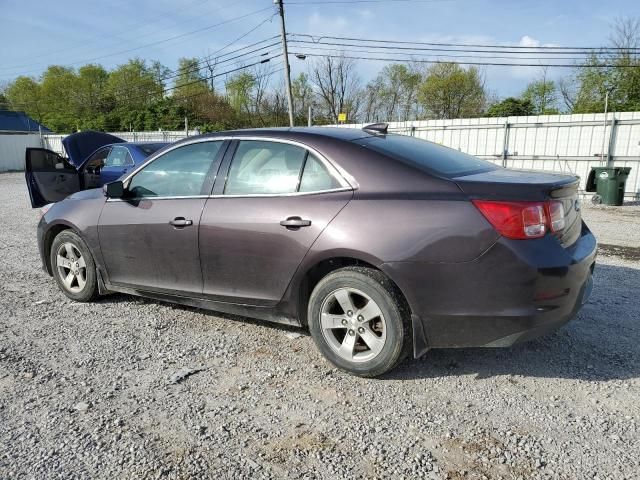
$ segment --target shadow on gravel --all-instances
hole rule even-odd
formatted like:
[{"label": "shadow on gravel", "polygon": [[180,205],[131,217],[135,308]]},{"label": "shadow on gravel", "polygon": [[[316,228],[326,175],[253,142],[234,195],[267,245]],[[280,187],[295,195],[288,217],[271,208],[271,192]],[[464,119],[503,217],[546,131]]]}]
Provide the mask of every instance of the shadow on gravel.
[{"label": "shadow on gravel", "polygon": [[[600,264],[596,266],[595,284],[592,296],[576,318],[555,333],[536,340],[506,349],[452,349],[432,350],[419,359],[406,361],[382,379],[389,380],[442,377],[474,374],[477,380],[497,376],[518,376],[573,379],[595,381],[620,380],[640,378],[640,269]],[[516,384],[518,378],[508,378]]]},{"label": "shadow on gravel", "polygon": [[223,313],[205,309],[152,299],[121,293],[114,293],[99,298],[95,303],[116,304],[126,302],[136,302],[142,304],[155,304],[164,305],[175,310],[180,310],[190,312],[196,312],[205,315],[223,319],[230,321],[260,326],[265,326],[277,330],[300,333],[305,336],[309,335],[308,330],[292,325],[281,323],[275,323],[238,315]]},{"label": "shadow on gravel", "polygon": [[[640,269],[601,264],[596,267],[594,291],[591,298],[575,319],[555,333],[530,342],[505,349],[498,348],[452,349],[433,350],[417,360],[409,359],[380,380],[389,380],[444,377],[473,374],[477,380],[497,376],[518,376],[577,379],[593,381],[622,380],[640,377]],[[301,333],[306,336],[309,332],[298,327],[261,321],[245,317],[221,313],[122,294],[113,294],[101,298],[98,303],[138,302],[142,304],[164,304],[178,310],[201,313],[234,322],[239,322],[268,327],[278,336],[278,331]]]}]

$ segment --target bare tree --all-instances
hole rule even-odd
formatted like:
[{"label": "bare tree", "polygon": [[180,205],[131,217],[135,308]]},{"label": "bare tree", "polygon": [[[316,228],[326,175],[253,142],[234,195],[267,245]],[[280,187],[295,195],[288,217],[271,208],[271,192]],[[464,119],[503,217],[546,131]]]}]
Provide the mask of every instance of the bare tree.
[{"label": "bare tree", "polygon": [[360,78],[357,72],[357,67],[354,61],[343,56],[337,57],[327,57],[320,58],[313,66],[310,77],[317,90],[321,107],[325,109],[327,116],[332,122],[337,122],[339,113],[346,113],[349,120],[355,120],[358,116],[362,98],[360,86]]},{"label": "bare tree", "polygon": [[622,54],[631,58],[637,58],[638,55],[637,50],[640,46],[640,17],[617,17],[612,27],[613,31],[610,37],[610,44],[615,47],[622,50]]},{"label": "bare tree", "polygon": [[253,75],[255,80],[252,95],[252,102],[253,104],[252,109],[263,126],[268,126],[268,122],[264,117],[262,113],[266,102],[268,101],[266,97],[268,87],[270,83],[272,74],[270,65],[266,64],[257,65],[253,70]]},{"label": "bare tree", "polygon": [[563,102],[568,112],[572,112],[574,108],[578,91],[578,79],[574,76],[569,76],[561,78],[558,82],[558,88]]},{"label": "bare tree", "polygon": [[207,69],[210,89],[213,93],[215,90],[215,78],[214,78],[216,66],[218,61],[217,57],[213,58],[209,56],[204,57],[205,67]]}]

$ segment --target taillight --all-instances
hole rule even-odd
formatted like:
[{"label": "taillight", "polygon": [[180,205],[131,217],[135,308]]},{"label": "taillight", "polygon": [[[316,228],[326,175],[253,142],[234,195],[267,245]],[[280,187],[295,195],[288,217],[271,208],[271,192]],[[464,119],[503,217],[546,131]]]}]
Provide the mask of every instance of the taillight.
[{"label": "taillight", "polygon": [[540,202],[520,202],[473,200],[474,204],[501,235],[513,239],[527,239],[543,237],[547,231],[558,232],[564,228],[564,211],[562,203],[558,201]]},{"label": "taillight", "polygon": [[552,232],[558,232],[562,231],[565,227],[565,216],[564,207],[561,201],[549,201],[547,205],[549,216],[549,221],[550,227]]}]

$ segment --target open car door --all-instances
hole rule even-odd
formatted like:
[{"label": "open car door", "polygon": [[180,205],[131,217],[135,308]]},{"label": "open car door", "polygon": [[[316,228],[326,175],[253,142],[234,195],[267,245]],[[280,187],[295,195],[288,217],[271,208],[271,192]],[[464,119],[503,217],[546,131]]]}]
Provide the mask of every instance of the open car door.
[{"label": "open car door", "polygon": [[80,174],[77,169],[61,156],[55,152],[41,148],[26,148],[25,176],[32,207],[36,208],[62,200],[71,194],[81,190]]}]

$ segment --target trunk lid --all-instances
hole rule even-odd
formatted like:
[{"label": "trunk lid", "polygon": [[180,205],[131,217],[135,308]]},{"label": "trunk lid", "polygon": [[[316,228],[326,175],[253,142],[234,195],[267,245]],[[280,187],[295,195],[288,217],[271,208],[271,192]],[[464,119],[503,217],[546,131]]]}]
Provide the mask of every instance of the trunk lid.
[{"label": "trunk lid", "polygon": [[578,195],[579,177],[572,175],[533,171],[506,169],[501,169],[494,170],[455,178],[453,180],[464,193],[475,199],[502,201],[521,201],[542,202],[550,200],[559,200],[563,205],[565,217],[565,227],[558,235],[561,244],[566,247],[572,245],[580,236],[582,230],[581,207]]}]

